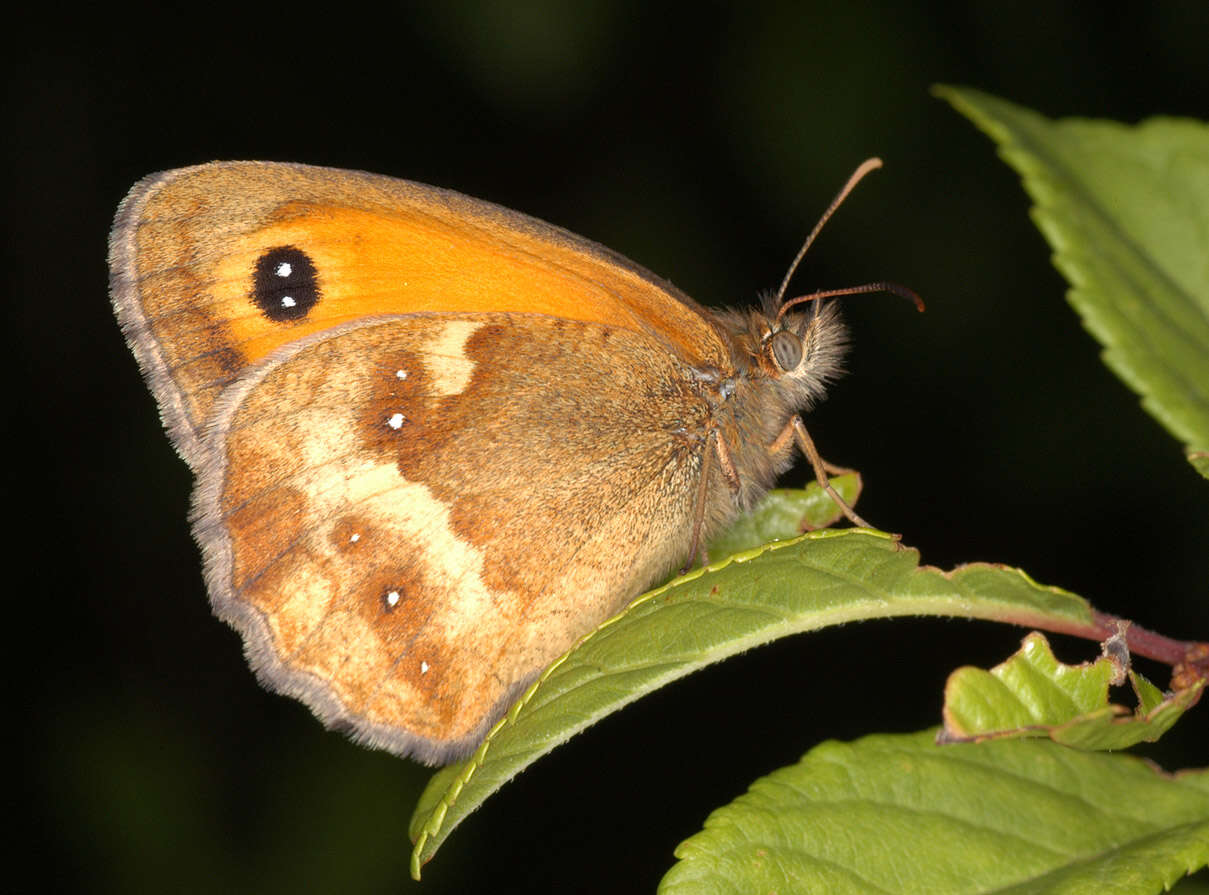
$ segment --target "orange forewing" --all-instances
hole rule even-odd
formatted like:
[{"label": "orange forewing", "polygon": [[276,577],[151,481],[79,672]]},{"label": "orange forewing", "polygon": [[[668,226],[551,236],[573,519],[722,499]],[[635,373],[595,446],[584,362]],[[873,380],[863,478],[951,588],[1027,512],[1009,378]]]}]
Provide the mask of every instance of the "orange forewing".
[{"label": "orange forewing", "polygon": [[[725,347],[688,297],[609,250],[531,218],[445,190],[369,174],[295,165],[251,162],[210,164],[152,176],[137,184],[120,208],[111,247],[115,305],[128,338],[153,386],[179,450],[195,466],[200,432],[219,393],[244,370],[287,343],[346,322],[380,314],[419,312],[510,311],[541,314],[649,332],[666,341],[672,351],[714,367],[726,361]],[[305,244],[320,272],[323,301],[307,318],[284,325],[264,319],[247,301],[254,262],[267,248]]]}]

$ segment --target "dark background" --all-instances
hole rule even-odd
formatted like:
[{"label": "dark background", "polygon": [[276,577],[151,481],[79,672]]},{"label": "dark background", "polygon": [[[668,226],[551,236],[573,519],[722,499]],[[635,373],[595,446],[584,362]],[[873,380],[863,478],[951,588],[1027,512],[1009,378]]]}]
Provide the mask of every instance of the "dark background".
[{"label": "dark background", "polygon": [[[975,86],[1046,113],[1136,121],[1157,113],[1209,117],[1209,6],[1201,0],[1147,4],[855,3],[674,4],[449,2],[427,12],[280,9],[272,18],[210,6],[89,25],[66,13],[6,37],[8,197],[5,270],[15,369],[9,388],[10,504],[18,521],[9,568],[29,570],[10,586],[9,683],[23,762],[14,768],[45,887],[97,891],[407,891],[407,820],[429,771],[328,734],[297,703],[262,692],[245,666],[236,634],[211,617],[186,519],[191,477],[159,428],[154,404],[111,316],[106,292],[105,241],[114,208],[132,183],[151,171],[217,159],[266,158],[365,169],[454,188],[552,221],[622,251],[707,303],[744,303],[777,284],[801,240],[854,165],[871,154],[886,159],[827,229],[796,280],[798,290],[888,278],[913,286],[929,303],[923,317],[893,298],[861,297],[846,305],[855,343],[849,374],[808,422],[825,457],[864,470],[866,491],[859,510],[945,568],[973,559],[1007,562],[1166,634],[1208,637],[1209,491],[1165,432],[1106,369],[1070,307],[1017,180],[981,134],[927,91],[937,81]],[[1014,649],[1023,630],[967,621],[905,620],[857,625],[779,642],[690,677],[604,721],[524,772],[462,826],[426,870],[422,891],[649,891],[711,810],[822,740],[934,725],[946,674],[961,663],[994,664]],[[1206,763],[1205,707],[1148,753],[1169,768]],[[1091,657],[1094,645],[1059,642],[1068,661]]]}]

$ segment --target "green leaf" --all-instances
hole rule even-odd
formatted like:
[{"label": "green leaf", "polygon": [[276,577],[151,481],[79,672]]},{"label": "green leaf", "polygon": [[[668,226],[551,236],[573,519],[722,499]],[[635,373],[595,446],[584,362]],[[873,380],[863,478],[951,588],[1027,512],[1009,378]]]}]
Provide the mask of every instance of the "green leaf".
[{"label": "green leaf", "polygon": [[713,662],[780,637],[855,620],[913,615],[940,615],[990,619],[1071,631],[1087,631],[1092,624],[1091,610],[1083,599],[1056,588],[1042,587],[1017,570],[982,564],[965,566],[949,573],[918,565],[918,552],[901,547],[891,535],[845,529],[812,533],[737,555],[686,575],[637,599],[631,606],[584,638],[576,648],[548,668],[490,733],[471,759],[436,772],[416,807],[409,830],[413,840],[412,872],[415,877],[456,825],[515,774],[578,731],[654,689]]},{"label": "green leaf", "polygon": [[1188,454],[1189,461],[1203,478],[1209,479],[1209,452],[1203,451],[1193,451]]},{"label": "green leaf", "polygon": [[677,862],[658,888],[663,895],[742,892],[913,893],[1002,893],[1126,895],[1158,892],[1209,862],[1209,770],[1169,776],[1128,755],[1081,752],[1040,740],[1013,740],[940,747],[933,744],[933,731],[915,734],[869,736],[853,743],[825,742],[812,750],[798,763],[756,781],[745,795],[712,813],[702,830],[676,848]]},{"label": "green leaf", "polygon": [[1209,450],[1209,221],[1209,125],[1189,119],[1154,118],[1132,128],[1115,122],[1072,119],[1052,121],[1031,111],[971,89],[943,87],[935,91],[997,142],[1000,155],[1017,171],[1034,202],[1033,217],[1053,249],[1055,264],[1072,285],[1068,296],[1086,326],[1104,346],[1105,363],[1139,395],[1146,409],[1190,449]]},{"label": "green leaf", "polygon": [[[723,558],[739,552],[756,548],[772,541],[795,537],[805,532],[826,528],[843,518],[843,512],[816,482],[812,482],[804,489],[777,489],[770,492],[755,510],[743,517],[707,546],[710,557]],[[850,506],[854,506],[861,492],[861,478],[855,473],[831,478],[831,485]]]},{"label": "green leaf", "polygon": [[1139,742],[1158,740],[1196,700],[1205,681],[1167,697],[1134,671],[1130,673],[1138,703],[1137,711],[1109,702],[1109,687],[1122,669],[1108,656],[1075,667],[1058,662],[1044,636],[1035,632],[1025,638],[1020,650],[1005,662],[988,671],[966,666],[953,672],[946,683],[943,738],[948,742],[1014,737],[1048,737],[1066,745],[1095,750],[1125,749]]}]

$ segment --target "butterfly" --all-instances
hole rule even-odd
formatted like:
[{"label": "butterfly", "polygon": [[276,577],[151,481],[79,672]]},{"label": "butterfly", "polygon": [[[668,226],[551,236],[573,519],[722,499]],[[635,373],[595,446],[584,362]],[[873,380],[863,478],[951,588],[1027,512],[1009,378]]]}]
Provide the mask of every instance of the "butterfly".
[{"label": "butterfly", "polygon": [[[833,297],[854,292],[907,290],[883,282],[785,300],[786,285],[751,310],[711,310],[615,252],[539,220],[443,189],[360,172],[267,162],[218,162],[151,175],[135,185],[118,209],[110,240],[111,295],[117,318],[153,394],[172,443],[196,475],[192,519],[214,612],[241,633],[249,663],[267,688],[302,700],[322,722],[367,745],[437,764],[466,755],[540,670],[651,584],[702,555],[704,542],[760,498],[801,451],[851,520],[865,524],[830,488],[828,472],[800,418],[839,372],[847,340]],[[874,158],[858,169],[810,236],[789,273],[856,180],[881,163]]]}]

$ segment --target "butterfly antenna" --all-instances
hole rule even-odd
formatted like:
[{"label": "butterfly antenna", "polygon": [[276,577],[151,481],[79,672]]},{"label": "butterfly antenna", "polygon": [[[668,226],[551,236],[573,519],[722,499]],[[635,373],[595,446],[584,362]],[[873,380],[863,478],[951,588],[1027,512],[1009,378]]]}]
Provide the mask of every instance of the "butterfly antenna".
[{"label": "butterfly antenna", "polygon": [[870,172],[882,166],[882,161],[875,157],[866,160],[857,168],[833,200],[807,238],[791,264],[776,294],[776,303],[778,307],[783,299],[789,283],[802,259],[828,220],[860,181]]},{"label": "butterfly antenna", "polygon": [[777,320],[784,316],[787,311],[796,306],[810,302],[832,297],[855,294],[884,292],[897,295],[912,302],[921,313],[925,310],[924,302],[913,290],[895,283],[887,282],[876,282],[850,287],[821,291],[792,299],[783,303],[778,311]]}]

